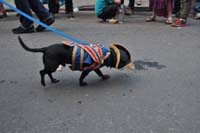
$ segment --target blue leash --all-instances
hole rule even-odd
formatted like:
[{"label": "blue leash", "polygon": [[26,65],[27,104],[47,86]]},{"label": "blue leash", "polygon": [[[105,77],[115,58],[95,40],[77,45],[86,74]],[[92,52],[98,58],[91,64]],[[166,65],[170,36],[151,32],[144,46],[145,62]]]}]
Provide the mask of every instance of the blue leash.
[{"label": "blue leash", "polygon": [[58,30],[45,24],[46,23],[43,23],[40,21],[34,18],[29,15],[14,7],[10,4],[4,1],[5,0],[0,0],[0,2],[1,2],[5,5],[11,9],[15,11],[21,15],[34,22],[40,25],[53,32],[56,33],[56,34],[61,36],[76,43],[87,45],[91,44],[90,43],[79,40],[73,37],[66,34],[65,33]]}]

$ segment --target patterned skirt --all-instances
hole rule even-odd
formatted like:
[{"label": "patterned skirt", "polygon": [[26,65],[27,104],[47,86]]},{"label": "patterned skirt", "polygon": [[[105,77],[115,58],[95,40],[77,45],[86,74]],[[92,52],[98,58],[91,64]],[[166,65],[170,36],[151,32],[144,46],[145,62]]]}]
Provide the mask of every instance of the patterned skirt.
[{"label": "patterned skirt", "polygon": [[[151,11],[154,9],[156,13],[157,16],[160,16],[167,17],[167,1],[169,0],[149,0],[149,7]],[[173,6],[174,0],[171,0],[172,5],[171,3],[171,5],[173,11]]]}]

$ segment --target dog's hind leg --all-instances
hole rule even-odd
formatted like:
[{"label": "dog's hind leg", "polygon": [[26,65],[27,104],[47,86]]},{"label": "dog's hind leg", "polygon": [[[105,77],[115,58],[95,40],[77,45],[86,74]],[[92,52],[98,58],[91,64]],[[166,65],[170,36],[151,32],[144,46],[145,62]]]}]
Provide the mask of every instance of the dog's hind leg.
[{"label": "dog's hind leg", "polygon": [[46,85],[45,82],[45,75],[48,73],[44,70],[42,70],[40,71],[41,79],[41,83],[44,87]]},{"label": "dog's hind leg", "polygon": [[108,75],[104,75],[101,71],[100,69],[96,69],[93,71],[95,71],[98,76],[99,76],[104,80],[109,79],[111,77]]},{"label": "dog's hind leg", "polygon": [[58,83],[60,81],[54,78],[53,77],[51,72],[46,73],[48,74],[49,78],[50,78],[52,83]]}]

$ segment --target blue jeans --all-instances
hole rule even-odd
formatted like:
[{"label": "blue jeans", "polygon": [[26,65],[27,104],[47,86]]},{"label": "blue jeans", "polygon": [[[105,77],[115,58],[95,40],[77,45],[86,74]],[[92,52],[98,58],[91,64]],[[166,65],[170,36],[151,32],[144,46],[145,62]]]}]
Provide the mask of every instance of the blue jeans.
[{"label": "blue jeans", "polygon": [[[31,9],[36,14],[40,21],[47,19],[47,18],[51,17],[51,15],[48,11],[43,5],[40,1],[41,0],[14,0],[16,7],[23,12],[31,16],[32,16],[32,14]],[[30,20],[21,15],[20,16],[20,22],[23,27],[28,28],[32,26],[33,22]]]},{"label": "blue jeans", "polygon": [[194,7],[194,16],[198,13],[200,13],[200,0],[195,0]]}]

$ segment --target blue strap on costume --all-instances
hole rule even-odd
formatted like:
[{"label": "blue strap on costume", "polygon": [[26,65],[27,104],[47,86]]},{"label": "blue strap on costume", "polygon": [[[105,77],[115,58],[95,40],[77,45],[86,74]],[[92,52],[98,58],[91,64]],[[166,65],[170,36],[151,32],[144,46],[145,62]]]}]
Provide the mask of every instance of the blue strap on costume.
[{"label": "blue strap on costume", "polygon": [[69,40],[73,41],[74,42],[86,45],[90,45],[90,43],[83,41],[77,39],[73,37],[66,34],[65,33],[58,30],[45,24],[38,20],[34,18],[29,15],[28,15],[20,10],[14,7],[10,4],[4,1],[5,0],[0,0],[0,2],[1,2],[5,5],[11,9],[15,11],[21,15],[34,22],[40,25],[53,32],[60,36],[61,36],[68,39]]}]

